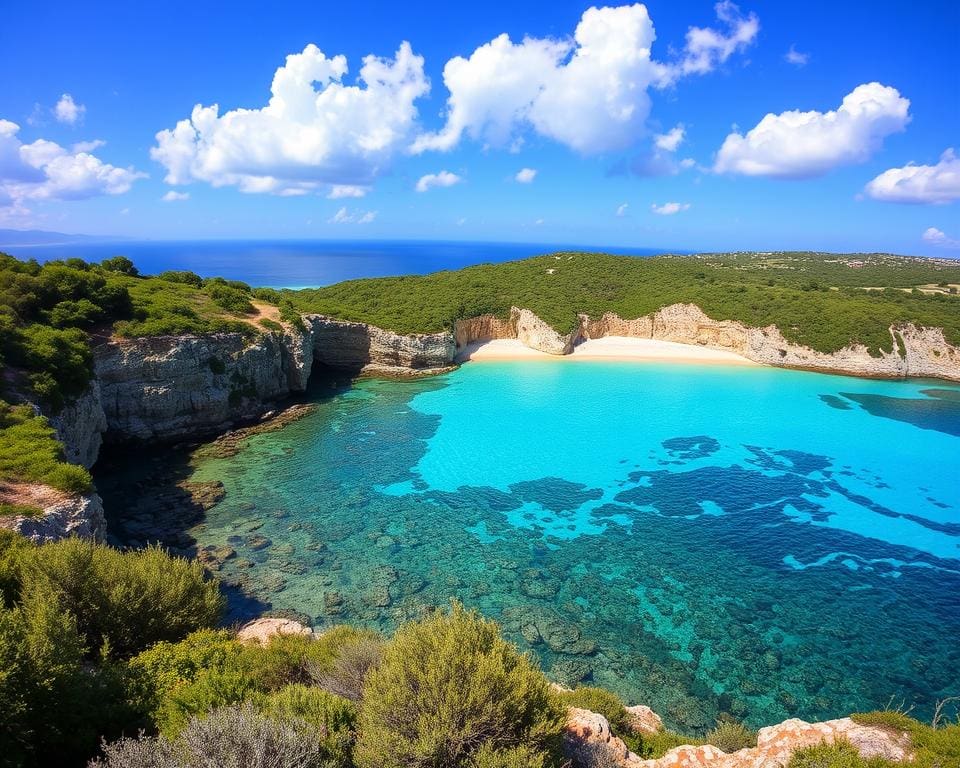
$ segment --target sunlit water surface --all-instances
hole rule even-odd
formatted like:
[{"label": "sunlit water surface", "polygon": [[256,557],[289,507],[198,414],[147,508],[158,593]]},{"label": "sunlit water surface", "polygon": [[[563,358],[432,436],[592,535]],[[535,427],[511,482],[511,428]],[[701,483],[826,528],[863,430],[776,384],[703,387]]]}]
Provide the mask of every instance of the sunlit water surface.
[{"label": "sunlit water surface", "polygon": [[935,699],[960,690],[960,387],[936,382],[884,382],[769,369],[567,361],[548,362],[475,362],[443,377],[414,382],[364,380],[329,397],[318,391],[316,413],[280,431],[256,436],[235,457],[204,460],[192,479],[223,481],[227,495],[191,533],[199,547],[228,545],[237,551],[220,573],[255,601],[235,603],[234,610],[295,609],[321,625],[348,621],[388,629],[454,597],[498,620],[511,640],[537,653],[547,673],[564,682],[591,681],[658,709],[675,728],[705,728],[723,711],[759,726],[789,717],[826,718],[903,701],[926,713]]}]

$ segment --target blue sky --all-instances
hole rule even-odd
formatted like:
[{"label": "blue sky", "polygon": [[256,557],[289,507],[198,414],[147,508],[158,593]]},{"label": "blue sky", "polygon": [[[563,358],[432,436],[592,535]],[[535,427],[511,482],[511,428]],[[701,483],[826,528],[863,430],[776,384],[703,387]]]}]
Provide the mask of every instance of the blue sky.
[{"label": "blue sky", "polygon": [[[401,238],[554,242],[709,250],[803,248],[960,256],[960,162],[948,150],[960,147],[960,67],[957,62],[960,5],[955,2],[651,2],[594,9],[586,3],[353,3],[349,4],[169,3],[146,12],[133,3],[22,3],[6,8],[0,36],[0,226],[156,238]],[[360,81],[364,56],[381,57]],[[280,94],[268,108],[275,73]],[[196,104],[220,110],[192,113]]]}]

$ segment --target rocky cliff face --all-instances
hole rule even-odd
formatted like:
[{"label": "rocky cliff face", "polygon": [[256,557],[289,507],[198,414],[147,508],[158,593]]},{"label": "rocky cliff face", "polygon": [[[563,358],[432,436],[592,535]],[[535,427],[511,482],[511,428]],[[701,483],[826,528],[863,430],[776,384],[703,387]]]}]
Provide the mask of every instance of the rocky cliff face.
[{"label": "rocky cliff face", "polygon": [[43,507],[43,514],[36,517],[22,517],[6,518],[2,521],[4,527],[17,532],[38,544],[55,541],[72,536],[103,541],[106,535],[106,524],[102,502],[99,494],[93,493],[87,495],[59,500]]},{"label": "rocky cliff face", "polygon": [[64,448],[64,454],[67,461],[81,465],[88,469],[96,462],[102,442],[102,434],[108,428],[101,401],[100,383],[94,379],[84,393],[75,401],[67,405],[57,414],[48,418]]},{"label": "rocky cliff face", "polygon": [[512,307],[508,318],[504,320],[492,315],[486,315],[456,321],[454,328],[454,338],[457,348],[461,349],[472,342],[496,339],[517,339],[527,346],[549,354],[562,355],[569,354],[581,336],[582,329],[578,328],[566,335],[560,334],[530,310]]},{"label": "rocky cliff face", "polygon": [[269,403],[305,388],[312,360],[313,343],[309,333],[291,332],[262,334],[251,342],[239,334],[113,339],[95,348],[95,374],[99,383],[108,439],[167,440],[221,431],[235,421],[259,415]]},{"label": "rocky cliff face", "polygon": [[304,319],[311,329],[313,341],[313,356],[315,361],[336,368],[361,372],[389,375],[422,375],[441,372],[451,367],[456,351],[453,335],[446,333],[401,335],[366,324],[338,320],[320,315],[307,315]]},{"label": "rocky cliff face", "polygon": [[872,377],[897,378],[912,376],[960,380],[960,349],[947,343],[941,329],[916,328],[912,323],[890,328],[892,352],[882,352],[874,358],[863,345],[850,345],[833,353],[824,353],[787,341],[777,327],[752,328],[735,321],[717,321],[709,317],[694,304],[676,304],[664,308],[655,313],[633,320],[626,320],[610,312],[597,319],[581,316],[582,335],[585,339],[613,335],[657,339],[733,351],[757,362],[775,366]]}]

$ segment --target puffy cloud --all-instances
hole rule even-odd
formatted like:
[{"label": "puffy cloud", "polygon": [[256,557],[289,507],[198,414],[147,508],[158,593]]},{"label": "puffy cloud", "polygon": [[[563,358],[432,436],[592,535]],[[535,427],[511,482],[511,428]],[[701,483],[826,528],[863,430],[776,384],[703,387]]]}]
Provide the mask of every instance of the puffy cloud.
[{"label": "puffy cloud", "polygon": [[686,48],[678,62],[667,64],[652,59],[651,50],[656,34],[646,7],[642,4],[588,9],[584,12],[571,39],[527,38],[516,44],[505,33],[476,49],[468,58],[456,57],[447,62],[442,76],[449,93],[446,124],[439,132],[419,136],[411,151],[450,150],[466,135],[494,146],[517,145],[526,129],[587,154],[626,148],[642,134],[650,109],[649,87],[665,87],[684,75],[706,73],[754,40],[759,26],[754,14],[745,18],[731,2],[719,2],[715,10],[727,31],[693,27],[687,33]]},{"label": "puffy cloud", "polygon": [[691,27],[686,34],[685,55],[679,67],[683,74],[701,74],[711,71],[718,65],[727,61],[733,53],[743,50],[753,42],[759,31],[759,20],[754,12],[744,17],[738,6],[729,0],[723,0],[714,6],[718,18],[727,28],[726,32],[710,28]]},{"label": "puffy cloud", "polygon": [[363,211],[350,212],[346,206],[340,208],[327,222],[334,224],[346,223],[367,224],[373,222],[377,215],[376,211],[361,212]]},{"label": "puffy cloud", "polygon": [[348,185],[333,185],[327,195],[327,199],[357,198],[361,198],[365,196],[370,188],[360,186]]},{"label": "puffy cloud", "polygon": [[417,192],[425,192],[434,187],[450,187],[462,181],[461,177],[449,171],[443,170],[435,174],[427,174],[421,177],[416,184],[415,188]]},{"label": "puffy cloud", "polygon": [[75,125],[82,120],[86,109],[84,105],[76,103],[73,98],[69,93],[64,93],[57,102],[53,110],[55,118],[59,122],[71,125]]},{"label": "puffy cloud", "polygon": [[188,200],[190,196],[188,192],[179,192],[172,190],[170,190],[163,195],[161,199],[164,202],[175,202]]},{"label": "puffy cloud", "polygon": [[797,51],[794,45],[791,44],[790,48],[784,55],[784,60],[793,65],[799,67],[805,66],[809,60],[809,54]]},{"label": "puffy cloud", "polygon": [[836,167],[865,161],[881,147],[884,138],[893,133],[903,131],[910,119],[909,110],[910,102],[894,88],[875,82],[861,85],[845,96],[839,109],[827,112],[791,110],[778,115],[768,114],[745,135],[735,132],[728,135],[718,153],[714,168],[715,172],[797,179],[822,175]]},{"label": "puffy cloud", "polygon": [[0,206],[23,209],[26,202],[33,200],[76,200],[102,195],[115,195],[127,192],[135,181],[146,176],[130,167],[121,168],[103,162],[85,150],[99,146],[97,142],[82,143],[69,150],[51,141],[39,139],[29,144],[23,144],[18,137],[19,125],[6,120],[0,120]]},{"label": "puffy cloud", "polygon": [[682,142],[685,135],[685,129],[683,124],[679,124],[665,134],[659,134],[654,136],[654,144],[659,149],[668,152],[675,152]]},{"label": "puffy cloud", "polygon": [[396,152],[409,144],[417,116],[415,101],[430,89],[423,71],[423,58],[414,54],[409,44],[403,42],[392,60],[365,56],[357,85],[343,84],[348,68],[345,56],[327,57],[315,44],[307,45],[301,53],[288,55],[284,65],[275,71],[268,105],[258,109],[238,109],[219,114],[219,105],[195,106],[189,118],[179,121],[174,128],[158,132],[150,155],[167,169],[166,182],[176,185],[201,180],[217,187],[234,186],[247,193],[303,194],[328,186],[333,197],[338,189],[368,186],[389,164]]},{"label": "puffy cloud", "polygon": [[651,205],[651,209],[655,214],[662,215],[673,215],[679,212],[686,211],[691,207],[689,203],[667,202],[660,206],[653,204]]},{"label": "puffy cloud", "polygon": [[537,174],[537,170],[530,168],[522,168],[515,176],[515,181],[519,183],[528,184],[533,182]]},{"label": "puffy cloud", "polygon": [[944,151],[936,165],[919,165],[909,164],[903,167],[889,169],[876,177],[866,185],[866,193],[874,199],[891,202],[910,203],[942,204],[960,199],[960,158],[956,157],[954,149],[950,148]]},{"label": "puffy cloud", "polygon": [[617,207],[616,212],[616,217],[625,217],[628,206],[629,208],[628,203],[623,203]]},{"label": "puffy cloud", "polygon": [[933,227],[929,227],[923,233],[921,237],[926,242],[936,246],[953,249],[960,248],[960,241],[949,237],[940,229]]}]

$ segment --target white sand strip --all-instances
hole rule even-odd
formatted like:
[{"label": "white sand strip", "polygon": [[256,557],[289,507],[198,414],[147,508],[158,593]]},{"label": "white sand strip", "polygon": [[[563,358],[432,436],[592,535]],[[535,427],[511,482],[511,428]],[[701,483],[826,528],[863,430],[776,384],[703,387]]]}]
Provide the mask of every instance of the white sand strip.
[{"label": "white sand strip", "polygon": [[581,360],[664,361],[703,364],[759,365],[754,362],[734,352],[680,343],[658,340],[612,336],[583,341],[575,347],[573,353],[567,356],[556,356],[532,349],[514,339],[488,340],[468,345],[457,357],[458,362],[468,361],[530,359],[549,360]]}]

